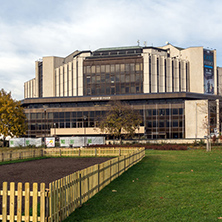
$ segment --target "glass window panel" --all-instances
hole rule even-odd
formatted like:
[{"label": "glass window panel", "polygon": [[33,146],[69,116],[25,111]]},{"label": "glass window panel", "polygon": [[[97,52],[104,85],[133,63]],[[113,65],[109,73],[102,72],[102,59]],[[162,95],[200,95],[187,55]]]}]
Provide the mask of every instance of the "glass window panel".
[{"label": "glass window panel", "polygon": [[126,78],[126,82],[129,82],[130,78],[130,77],[131,76],[127,75],[124,77]]},{"label": "glass window panel", "polygon": [[106,69],[105,65],[101,65],[101,73],[105,73]]},{"label": "glass window panel", "polygon": [[95,66],[92,66],[91,68],[91,72],[94,73],[95,73]]},{"label": "glass window panel", "polygon": [[87,66],[86,72],[89,73],[91,72],[90,66]]},{"label": "glass window panel", "polygon": [[181,107],[179,110],[179,114],[182,115],[183,115],[183,109]]},{"label": "glass window panel", "polygon": [[116,94],[120,94],[120,86],[118,85],[116,85]]},{"label": "glass window panel", "polygon": [[162,119],[160,122],[159,120],[159,127],[162,127],[160,128],[165,127],[165,123]]},{"label": "glass window panel", "polygon": [[136,82],[140,82],[140,74],[136,74]]},{"label": "glass window panel", "polygon": [[171,109],[166,109],[166,115],[171,115]]},{"label": "glass window panel", "polygon": [[135,68],[135,64],[131,63],[133,64],[130,64],[130,71],[133,72],[134,72]]},{"label": "glass window panel", "polygon": [[[87,73],[87,68],[88,67],[84,66],[84,74]],[[57,77],[57,74],[56,75]]]},{"label": "glass window panel", "polygon": [[100,75],[97,75],[96,78],[96,82],[99,83],[100,83],[101,79]]},{"label": "glass window panel", "polygon": [[56,119],[60,118],[59,117],[59,116],[58,112],[54,112],[53,114],[53,118]]},{"label": "glass window panel", "polygon": [[157,110],[155,109],[153,109],[153,114],[154,116],[157,115]]},{"label": "glass window panel", "polygon": [[70,118],[70,112],[65,112],[65,118]]},{"label": "glass window panel", "polygon": [[115,65],[116,69],[116,73],[120,71],[120,65],[118,64]]},{"label": "glass window panel", "polygon": [[108,84],[106,87],[106,94],[109,95],[110,93],[110,86]]},{"label": "glass window panel", "polygon": [[96,73],[100,73],[100,66],[97,65],[96,68]]},{"label": "glass window panel", "polygon": [[123,85],[121,85],[121,94],[125,94],[125,86]]},{"label": "glass window panel", "polygon": [[77,117],[79,117],[77,118],[82,117],[82,112],[77,112]]},{"label": "glass window panel", "polygon": [[65,126],[66,128],[70,128],[70,122],[66,122]]},{"label": "glass window panel", "polygon": [[130,65],[129,64],[125,64],[125,67],[126,73],[129,73],[130,69]]},{"label": "glass window panel", "polygon": [[75,118],[76,116],[76,112],[72,112],[72,117]]},{"label": "glass window panel", "polygon": [[125,82],[125,75],[123,74],[121,74],[121,82]]},{"label": "glass window panel", "polygon": [[146,110],[146,116],[152,116],[152,111],[153,110],[150,109]]},{"label": "glass window panel", "polygon": [[173,120],[173,127],[178,127],[178,120]]},{"label": "glass window panel", "polygon": [[153,127],[157,127],[158,126],[158,122],[154,121],[153,122]]},{"label": "glass window panel", "polygon": [[135,82],[135,74],[133,73],[131,73],[131,79],[130,77],[131,81],[131,82]]},{"label": "glass window panel", "polygon": [[167,120],[166,123],[166,127],[171,127],[171,121]]},{"label": "glass window panel", "polygon": [[110,65],[106,65],[106,72],[108,72],[109,74],[110,70]]},{"label": "glass window panel", "polygon": [[106,73],[106,83],[109,83],[110,81],[110,74],[108,73]]},{"label": "glass window panel", "polygon": [[59,118],[62,119],[64,118],[64,112],[60,112],[59,114]]},{"label": "glass window panel", "polygon": [[135,86],[131,86],[131,93],[136,93]]},{"label": "glass window panel", "polygon": [[116,82],[119,82],[120,80],[120,76],[117,72],[116,77]]},{"label": "glass window panel", "polygon": [[114,73],[115,67],[114,65],[111,65],[111,73]]},{"label": "glass window panel", "polygon": [[[36,113],[36,119],[42,119],[42,113]],[[45,114],[44,117],[45,119]],[[48,114],[49,114],[49,113],[48,112]]]},{"label": "glass window panel", "polygon": [[95,75],[92,75],[91,82],[94,83],[95,83]]},{"label": "glass window panel", "polygon": [[31,113],[31,119],[36,119],[36,114],[35,113]]},{"label": "glass window panel", "polygon": [[173,115],[178,115],[178,109],[173,109]]},{"label": "glass window panel", "polygon": [[125,72],[125,64],[121,64],[120,67],[121,72]]},{"label": "glass window panel", "polygon": [[140,71],[140,64],[138,63],[136,63],[136,71]]},{"label": "glass window panel", "polygon": [[115,88],[113,86],[111,89],[111,94],[114,95],[115,93]]},{"label": "glass window panel", "polygon": [[101,82],[104,83],[105,81],[105,74],[102,74],[101,77]]},{"label": "glass window panel", "polygon": [[161,116],[165,116],[165,109],[159,109],[159,115]]},{"label": "glass window panel", "polygon": [[105,86],[103,85],[101,85],[101,95],[105,94]]}]

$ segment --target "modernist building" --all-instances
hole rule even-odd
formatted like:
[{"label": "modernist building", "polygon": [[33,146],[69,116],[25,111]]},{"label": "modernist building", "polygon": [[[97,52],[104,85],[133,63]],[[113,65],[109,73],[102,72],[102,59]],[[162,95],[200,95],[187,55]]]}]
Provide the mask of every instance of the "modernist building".
[{"label": "modernist building", "polygon": [[35,78],[24,83],[24,96],[23,105],[27,116],[28,128],[27,136],[38,137],[53,135],[63,136],[88,135],[104,135],[97,127],[98,121],[109,111],[110,101],[117,100],[129,104],[133,109],[138,110],[143,118],[143,122],[137,134],[150,139],[163,138],[203,138],[210,132],[221,129],[219,112],[222,89],[222,70],[216,66],[216,50],[210,50],[199,47],[181,48],[168,44],[162,47],[143,47],[139,46],[131,47],[103,48],[93,51],[77,51],[64,58],[52,56],[43,58],[35,63]]}]

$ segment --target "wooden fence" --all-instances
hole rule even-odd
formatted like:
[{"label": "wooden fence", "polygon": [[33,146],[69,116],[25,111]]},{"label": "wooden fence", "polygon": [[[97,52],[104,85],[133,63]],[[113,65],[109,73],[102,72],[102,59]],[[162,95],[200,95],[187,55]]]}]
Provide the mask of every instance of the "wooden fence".
[{"label": "wooden fence", "polygon": [[14,160],[23,159],[39,157],[43,156],[43,150],[41,149],[31,149],[27,150],[20,150],[10,151],[0,152],[0,162],[12,161]]},{"label": "wooden fence", "polygon": [[3,181],[3,190],[0,191],[0,195],[2,200],[2,211],[0,215],[0,219],[2,222],[11,221],[9,222],[20,221],[18,222],[25,221],[25,222],[32,221],[36,222],[39,221],[45,221],[48,215],[46,215],[48,203],[48,192],[45,188],[45,183],[41,183],[39,188],[37,183],[33,183],[32,190],[30,188],[30,184],[26,182],[24,188],[22,183],[17,183],[17,189],[15,189],[15,183],[13,182],[10,183],[10,187],[8,190],[8,183]]},{"label": "wooden fence", "polygon": [[[14,183],[10,183],[10,189],[7,182],[3,182],[3,190],[0,191],[0,198],[3,206],[0,209],[0,219],[2,222],[11,221],[47,221],[54,222],[61,221],[68,217],[73,211],[84,203],[120,175],[142,159],[145,155],[145,148],[136,148],[128,154],[116,157],[103,163],[92,166],[55,181],[49,184],[49,189],[45,189],[45,184],[41,183],[39,188],[37,183],[33,184],[32,190],[30,190],[30,184],[26,182],[24,188],[22,183],[18,183],[16,188]],[[55,150],[55,154],[64,156],[63,149],[60,151]],[[111,149],[114,154],[113,148],[108,150],[106,155],[110,156]],[[124,152],[122,148],[121,151],[116,152],[116,155]],[[100,151],[93,149],[97,156]],[[100,153],[103,155],[105,151],[101,148]],[[49,155],[49,152],[44,154]]]},{"label": "wooden fence", "polygon": [[131,147],[129,148],[52,148],[44,149],[44,156],[55,156],[60,157],[64,156],[77,157],[95,156],[102,157],[113,156],[111,157],[117,156],[126,155],[140,149],[138,147],[134,148],[135,147]]}]

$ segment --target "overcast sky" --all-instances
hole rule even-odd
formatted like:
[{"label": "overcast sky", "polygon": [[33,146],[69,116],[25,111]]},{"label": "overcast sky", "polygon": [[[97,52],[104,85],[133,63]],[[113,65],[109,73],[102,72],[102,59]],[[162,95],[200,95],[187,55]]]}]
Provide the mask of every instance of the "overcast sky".
[{"label": "overcast sky", "polygon": [[25,82],[35,77],[35,61],[45,56],[57,56],[64,57],[76,50],[95,50],[102,47],[127,46],[136,46],[139,39],[141,47],[146,40],[147,46],[163,46],[167,41],[176,46],[184,47],[197,46],[209,47],[217,50],[217,65],[222,67],[222,47],[221,43],[222,29],[222,0],[108,0],[39,0],[0,0],[0,89],[3,88],[7,91],[11,91],[13,98],[19,100],[24,98],[24,82]]}]

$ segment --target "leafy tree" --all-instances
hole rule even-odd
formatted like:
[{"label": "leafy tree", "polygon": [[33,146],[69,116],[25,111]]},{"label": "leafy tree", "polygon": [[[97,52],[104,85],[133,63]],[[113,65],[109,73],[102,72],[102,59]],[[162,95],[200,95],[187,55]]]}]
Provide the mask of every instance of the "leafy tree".
[{"label": "leafy tree", "polygon": [[7,136],[15,137],[14,136],[18,137],[24,134],[25,134],[26,129],[27,127],[25,121],[26,117],[23,111],[23,109],[20,102],[12,99],[11,94],[12,93],[8,93],[2,89],[0,91],[0,135],[4,136],[3,137],[4,142]]},{"label": "leafy tree", "polygon": [[132,109],[129,105],[121,103],[120,101],[118,101],[110,103],[110,110],[107,114],[99,123],[99,127],[101,131],[112,135],[115,137],[120,138],[122,133],[127,137],[132,137],[135,133],[136,129],[139,129],[142,119],[141,115],[136,111]]}]

